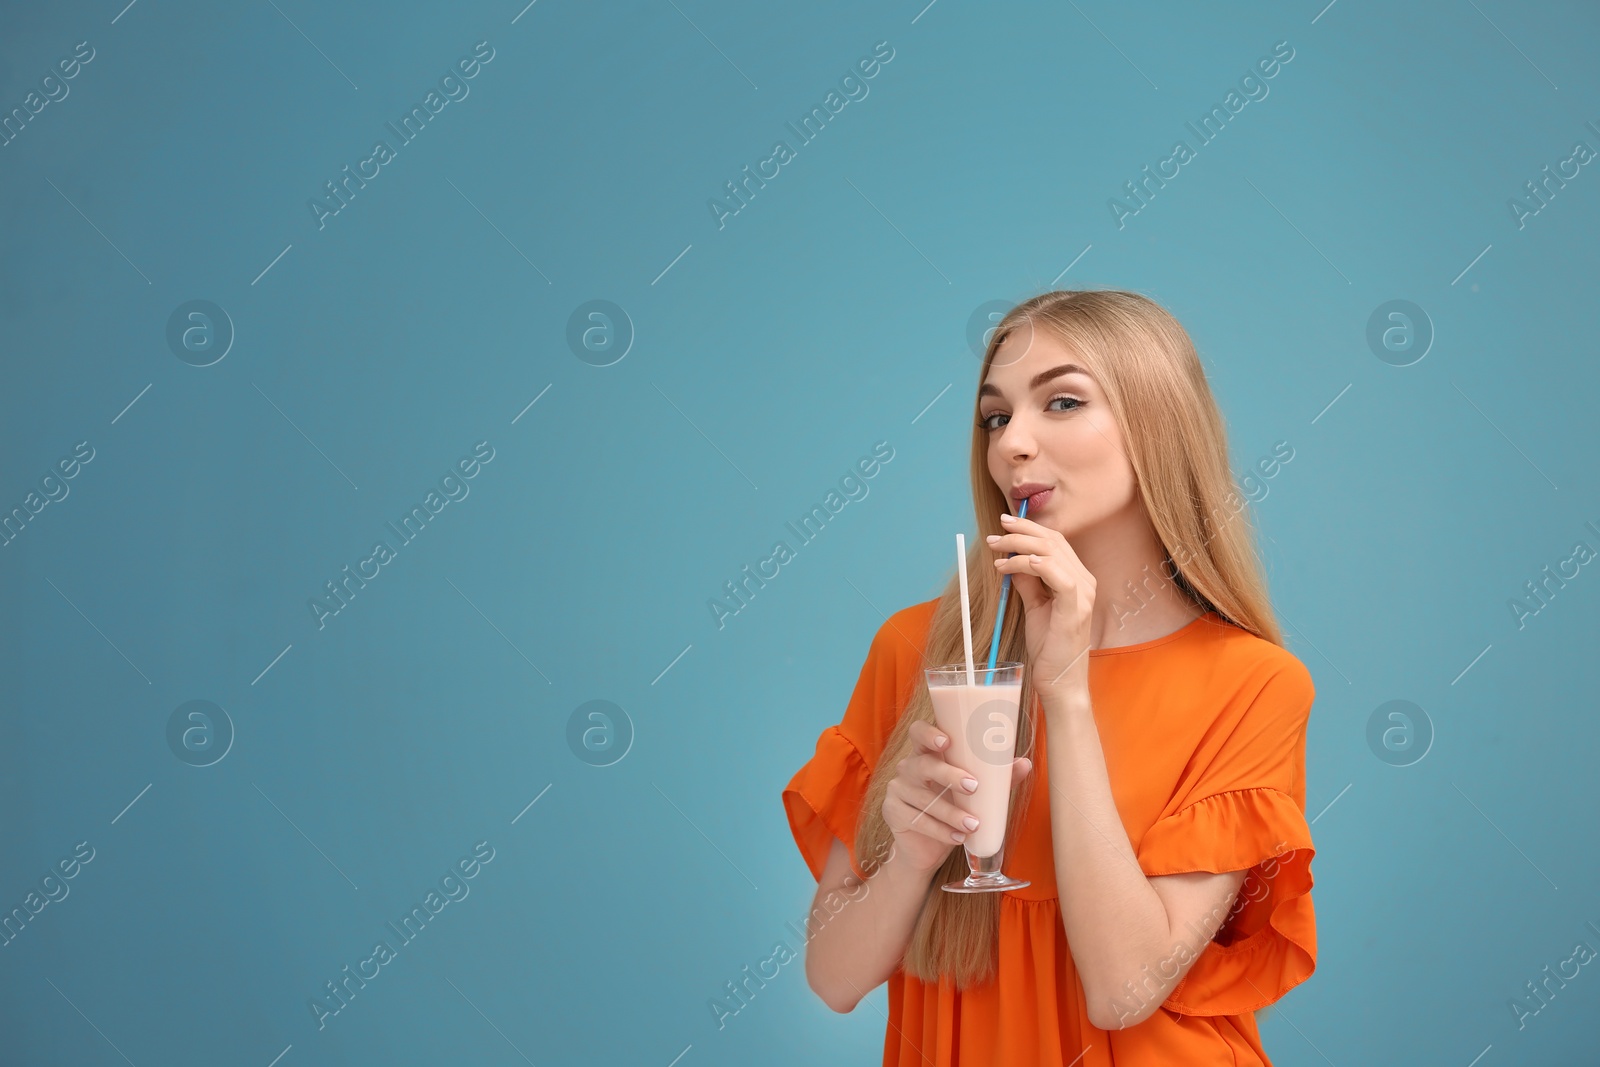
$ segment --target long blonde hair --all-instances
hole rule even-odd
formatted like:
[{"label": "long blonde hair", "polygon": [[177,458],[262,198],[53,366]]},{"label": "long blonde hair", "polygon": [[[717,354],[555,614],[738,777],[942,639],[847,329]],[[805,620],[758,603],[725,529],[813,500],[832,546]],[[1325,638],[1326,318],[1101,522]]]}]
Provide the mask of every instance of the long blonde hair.
[{"label": "long blonde hair", "polygon": [[[1166,555],[1162,575],[1201,610],[1215,610],[1226,620],[1277,645],[1282,643],[1245,506],[1229,466],[1225,427],[1191,339],[1171,314],[1147,296],[1122,290],[1051,291],[1019,303],[1002,318],[986,347],[977,381],[984,382],[1000,344],[1015,330],[1045,330],[1076,353],[1100,386],[1124,439],[1140,493]],[[968,873],[963,848],[955,847],[933,878],[901,965],[906,973],[931,984],[948,975],[963,989],[994,976],[1000,893],[950,894],[937,887]],[[973,648],[989,648],[1001,583],[983,537],[1001,533],[997,515],[1010,509],[1004,491],[994,481],[988,467],[988,435],[980,428],[975,388],[970,470],[977,536],[967,554]],[[881,809],[898,761],[908,753],[911,723],[936,721],[925,683],[916,686],[872,773],[857,832],[856,855],[886,855],[893,842]],[[920,666],[938,666],[964,659],[958,579],[953,568],[931,620]],[[1028,663],[1021,598],[1012,591],[1001,626],[998,660]],[[1034,695],[1030,666],[1025,671],[1016,754],[1032,756]],[[1036,774],[1031,773],[1013,793],[1006,833],[1010,841],[1031,798]]]}]

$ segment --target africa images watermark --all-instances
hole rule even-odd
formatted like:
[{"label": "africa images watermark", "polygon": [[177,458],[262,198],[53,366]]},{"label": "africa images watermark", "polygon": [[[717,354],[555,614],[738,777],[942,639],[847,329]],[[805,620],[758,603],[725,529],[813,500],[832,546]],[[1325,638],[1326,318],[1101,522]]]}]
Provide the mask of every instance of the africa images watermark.
[{"label": "africa images watermark", "polygon": [[[832,518],[840,513],[849,502],[864,499],[870,491],[867,482],[896,456],[893,448],[886,440],[873,444],[871,455],[860,458],[853,469],[839,478],[839,490],[829,489],[821,504],[815,504],[798,520],[799,526],[793,521],[784,524],[801,546],[811,544]],[[782,539],[773,544],[769,556],[758,561],[753,572],[750,563],[743,566],[740,579],[724,583],[726,599],[708,598],[707,605],[718,630],[725,629],[726,619],[742,612],[769,580],[775,579],[783,566],[795,559],[797,550]]]},{"label": "africa images watermark", "polygon": [[496,852],[486,839],[474,844],[471,854],[463,857],[438,880],[439,891],[429,888],[420,904],[414,904],[397,925],[392,921],[385,924],[398,943],[392,946],[387,935],[374,944],[371,955],[358,961],[355,971],[346,963],[338,980],[325,982],[326,993],[308,998],[308,1004],[320,1030],[326,1029],[326,1018],[339,1015],[366,985],[382,973],[382,968],[397,958],[400,950],[421,934],[431,920],[442,912],[450,903],[463,901],[470,893],[469,881],[480,873],[481,869],[495,858]]},{"label": "africa images watermark", "polygon": [[[1569,556],[1556,562],[1554,572],[1548,563],[1543,567],[1537,580],[1528,580],[1523,584],[1527,600],[1514,597],[1508,599],[1508,607],[1520,630],[1526,628],[1528,619],[1542,612],[1566,584],[1579,576],[1582,567],[1597,557],[1596,549],[1579,539],[1574,544]],[[1600,530],[1592,521],[1586,521],[1585,526],[1600,539]]]},{"label": "africa images watermark", "polygon": [[49,904],[64,901],[70,892],[68,882],[79,874],[83,866],[92,861],[96,854],[91,844],[86,840],[75,844],[72,854],[59,860],[53,868],[49,868],[39,881],[37,891],[30,889],[21,904],[0,918],[0,947],[9,946],[45,909]]},{"label": "africa images watermark", "polygon": [[[896,55],[894,50],[885,39],[875,44],[872,55],[861,59],[839,79],[839,90],[830,89],[820,105],[815,105],[799,119],[798,128],[792,121],[784,124],[793,134],[799,146],[805,146],[819,136],[830,120],[842,112],[849,103],[865,100],[870,90],[868,83]],[[780,175],[782,168],[797,158],[797,150],[784,140],[774,141],[770,157],[756,163],[754,174],[750,165],[744,165],[739,180],[725,182],[728,200],[710,197],[706,203],[719,231],[725,228],[727,219],[739,214],[766,184]]]},{"label": "africa images watermark", "polygon": [[[1171,981],[1180,971],[1198,958],[1220,930],[1248,904],[1264,899],[1270,891],[1269,881],[1278,873],[1280,861],[1286,852],[1293,853],[1286,841],[1279,841],[1271,856],[1251,868],[1237,891],[1202,917],[1202,926],[1190,921],[1185,925],[1195,936],[1194,947],[1182,940],[1175,942],[1171,953],[1157,963],[1154,974],[1149,963],[1141,965],[1142,976],[1139,987],[1131,979],[1124,982],[1127,999],[1134,1003],[1131,1009],[1122,997],[1112,997],[1112,1004],[1119,1020],[1119,1028],[1126,1025],[1125,1019],[1139,1014],[1150,1001],[1163,1002],[1170,991],[1163,992],[1163,983]],[[1258,869],[1262,872],[1261,878],[1255,875]]]},{"label": "africa images watermark", "polygon": [[30,490],[19,505],[0,515],[0,547],[9,546],[45,508],[49,503],[63,501],[71,491],[68,482],[80,472],[82,467],[94,459],[96,453],[89,441],[85,440],[75,445],[72,454],[58,460],[55,468],[46,472],[39,480],[40,493]]},{"label": "africa images watermark", "polygon": [[469,81],[480,73],[481,67],[495,59],[495,51],[486,40],[477,43],[472,54],[459,60],[440,77],[437,90],[429,89],[421,104],[415,105],[399,119],[399,127],[392,121],[384,123],[397,139],[395,147],[381,139],[375,142],[370,155],[357,163],[355,171],[347,163],[342,169],[342,178],[325,183],[326,197],[311,197],[307,203],[319,230],[325,229],[327,219],[340,213],[366,184],[382,174],[382,168],[397,158],[397,148],[409,144],[449,103],[464,101],[471,92]]},{"label": "africa images watermark", "polygon": [[39,79],[39,91],[29,90],[20,106],[14,106],[8,111],[0,113],[0,147],[9,146],[50,104],[63,102],[71,92],[70,82],[98,54],[89,42],[84,40],[75,45],[72,55],[62,58]]},{"label": "africa images watermark", "polygon": [[[1525,1029],[1527,1019],[1538,1015],[1555,997],[1559,989],[1565,988],[1566,984],[1580,975],[1581,968],[1596,957],[1596,949],[1584,940],[1580,940],[1575,943],[1570,956],[1558,963],[1554,972],[1547,963],[1542,969],[1542,978],[1525,982],[1526,998],[1508,998],[1508,1006],[1520,1030]],[[1600,936],[1600,926],[1586,919],[1585,926]]]},{"label": "africa images watermark", "polygon": [[[1162,586],[1175,584],[1174,579],[1199,553],[1180,542],[1169,554],[1170,559],[1160,563],[1161,575],[1152,573],[1148,564],[1142,570],[1143,578],[1137,583],[1130,579],[1124,582],[1124,591],[1132,606],[1118,605],[1117,619],[1119,628],[1156,598]],[[1265,499],[1270,491],[1268,484],[1295,455],[1293,447],[1286,440],[1275,443],[1269,455],[1261,457],[1239,481],[1246,495],[1230,491],[1223,497],[1222,506],[1228,510],[1224,522],[1231,522],[1248,504],[1255,504]],[[1200,547],[1210,543],[1223,527],[1217,521],[1217,515],[1221,508],[1214,508],[1210,515],[1213,532]]]},{"label": "africa images watermark", "polygon": [[1127,218],[1139,214],[1166,184],[1181,174],[1181,167],[1197,157],[1197,149],[1209,144],[1219,136],[1232,118],[1242,112],[1249,102],[1265,100],[1270,90],[1267,82],[1295,57],[1295,51],[1286,40],[1274,44],[1272,54],[1261,58],[1238,80],[1239,91],[1230,89],[1220,104],[1216,104],[1200,119],[1198,127],[1193,121],[1184,123],[1196,138],[1196,147],[1192,149],[1186,140],[1174,142],[1168,157],[1157,161],[1154,173],[1148,163],[1141,169],[1144,177],[1124,183],[1127,201],[1112,197],[1106,202],[1112,219],[1120,230],[1125,228]]},{"label": "africa images watermark", "polygon": [[[1514,196],[1507,199],[1508,210],[1520,231],[1526,227],[1526,220],[1540,213],[1567,183],[1580,175],[1581,168],[1596,158],[1597,153],[1586,141],[1578,140],[1573,143],[1570,155],[1556,163],[1554,172],[1549,164],[1543,165],[1539,179],[1524,182],[1525,197]],[[1592,118],[1584,124],[1593,132],[1600,135],[1600,126]]]},{"label": "africa images watermark", "polygon": [[[450,502],[464,500],[470,492],[469,481],[480,473],[481,467],[494,459],[496,453],[489,441],[483,440],[474,445],[472,456],[464,457],[439,480],[439,491],[429,490],[420,505],[415,505],[400,520],[399,527],[391,521],[385,524],[395,535],[400,546],[409,545]],[[383,567],[398,557],[398,547],[393,547],[384,539],[374,543],[370,555],[358,561],[355,571],[347,563],[342,569],[342,577],[325,583],[326,597],[314,596],[308,599],[308,606],[319,630],[325,629],[326,619],[340,613],[366,584],[380,575]]]},{"label": "africa images watermark", "polygon": [[[769,955],[757,964],[753,973],[750,964],[743,965],[739,980],[725,982],[726,999],[708,998],[708,1007],[719,1030],[726,1028],[726,1020],[740,1013],[770,981],[776,978],[784,965],[800,956],[785,940],[775,942]],[[852,874],[847,877],[843,890],[831,890],[821,895],[807,917],[807,928],[801,931],[790,921],[784,926],[798,938],[803,946],[808,944],[827,923],[847,906],[865,898],[870,892],[870,881],[894,855],[895,842],[891,836],[861,866],[867,877],[859,880]]]}]

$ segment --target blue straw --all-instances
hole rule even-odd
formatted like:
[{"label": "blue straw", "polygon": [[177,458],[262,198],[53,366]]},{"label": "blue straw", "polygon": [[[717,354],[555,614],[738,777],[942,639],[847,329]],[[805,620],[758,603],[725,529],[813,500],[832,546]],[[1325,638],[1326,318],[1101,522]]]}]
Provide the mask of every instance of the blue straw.
[{"label": "blue straw", "polygon": [[[1010,573],[1006,573],[1003,577],[991,642],[988,663],[988,672],[985,676],[984,684],[992,684],[993,672],[995,667],[1001,630],[1011,579]],[[1026,498],[1022,501],[1019,511],[1019,517],[1026,518],[1028,503]],[[1015,556],[1014,552],[1008,556]]]}]

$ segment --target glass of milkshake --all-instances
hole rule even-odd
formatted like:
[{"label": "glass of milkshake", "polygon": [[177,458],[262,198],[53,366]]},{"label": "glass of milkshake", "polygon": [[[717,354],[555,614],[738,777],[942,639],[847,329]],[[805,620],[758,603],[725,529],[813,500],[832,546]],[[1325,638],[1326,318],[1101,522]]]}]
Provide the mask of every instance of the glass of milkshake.
[{"label": "glass of milkshake", "polygon": [[945,759],[979,781],[973,794],[951,791],[955,803],[980,821],[978,829],[967,834],[964,845],[970,873],[965,879],[942,885],[944,891],[965,893],[1008,890],[1024,887],[1032,883],[1010,878],[1001,872],[1020,709],[1023,672],[1022,663],[998,662],[993,668],[969,667],[962,662],[924,670],[938,728],[951,740]]}]

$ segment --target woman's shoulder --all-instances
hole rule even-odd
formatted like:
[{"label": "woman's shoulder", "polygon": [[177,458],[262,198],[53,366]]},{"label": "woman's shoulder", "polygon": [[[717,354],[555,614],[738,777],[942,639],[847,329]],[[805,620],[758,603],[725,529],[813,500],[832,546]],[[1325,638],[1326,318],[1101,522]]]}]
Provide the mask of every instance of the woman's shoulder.
[{"label": "woman's shoulder", "polygon": [[920,662],[936,600],[909,606],[896,611],[881,622],[874,633],[854,690],[839,728],[871,767],[894,727],[921,676]]},{"label": "woman's shoulder", "polygon": [[888,616],[879,626],[872,640],[874,652],[900,659],[915,660],[921,656],[939,598],[932,599],[904,607]]},{"label": "woman's shoulder", "polygon": [[1208,675],[1224,686],[1235,690],[1242,695],[1258,695],[1270,688],[1276,700],[1309,704],[1316,691],[1311,672],[1297,655],[1287,648],[1224,619],[1219,615],[1211,614],[1188,650],[1193,657],[1209,664]]}]

